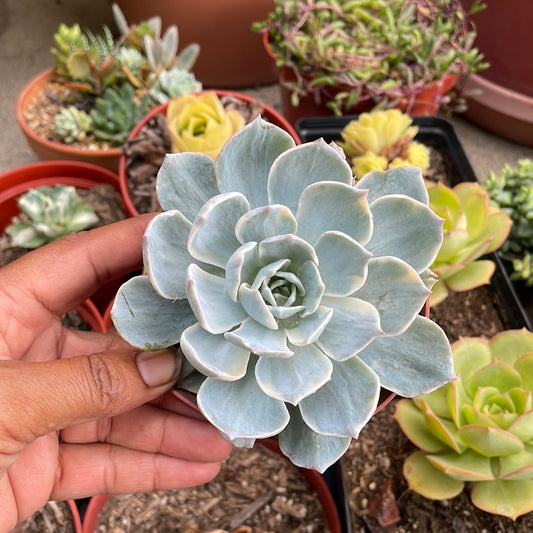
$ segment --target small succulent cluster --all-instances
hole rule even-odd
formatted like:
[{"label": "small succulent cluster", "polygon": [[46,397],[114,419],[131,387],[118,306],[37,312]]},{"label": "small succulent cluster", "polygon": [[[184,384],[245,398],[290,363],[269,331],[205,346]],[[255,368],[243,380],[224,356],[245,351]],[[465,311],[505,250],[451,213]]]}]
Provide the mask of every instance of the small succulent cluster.
[{"label": "small succulent cluster", "polygon": [[412,124],[412,119],[406,114],[396,109],[376,110],[366,113],[362,113],[357,120],[350,121],[341,132],[342,142],[338,142],[350,161],[356,178],[360,177],[373,170],[383,170],[407,166],[415,166],[421,168],[423,173],[427,171],[430,160],[429,149],[421,143],[414,141],[414,138],[418,132],[418,127]]},{"label": "small succulent cluster", "polygon": [[442,221],[428,206],[428,196],[420,169],[409,167],[369,173],[354,185],[354,177],[340,147],[321,140],[296,146],[290,134],[258,117],[232,136],[214,160],[204,153],[182,152],[168,155],[157,177],[157,195],[164,211],[150,222],[143,239],[144,275],[134,277],[120,287],[111,314],[118,333],[133,346],[154,350],[179,343],[189,367],[177,385],[197,393],[198,406],[206,418],[237,446],[252,446],[255,439],[278,435],[281,450],[297,465],[322,471],[339,458],[376,410],[381,386],[406,398],[432,391],[454,377],[450,346],[441,327],[420,314],[434,280],[429,268],[442,243]]},{"label": "small succulent cluster", "polygon": [[508,236],[512,222],[505,212],[491,204],[489,196],[485,188],[476,182],[463,182],[452,188],[440,183],[426,181],[429,194],[429,205],[434,212],[444,219],[444,237],[442,246],[431,269],[439,278],[434,286],[430,298],[431,305],[437,305],[448,297],[449,291],[465,291],[489,283],[495,268],[493,261],[479,257],[498,249]]},{"label": "small succulent cluster", "polygon": [[473,504],[488,512],[514,518],[533,510],[533,333],[523,329],[500,332],[490,340],[483,338],[463,338],[452,345],[456,379],[431,393],[412,400],[405,399],[399,402],[394,416],[404,433],[420,449],[408,457],[404,465],[404,474],[411,489],[430,499],[447,499],[459,494],[468,482],[473,484],[471,495]]},{"label": "small succulent cluster", "polygon": [[508,214],[512,221],[511,229],[508,237],[501,247],[501,251],[513,259],[513,272],[511,279],[525,281],[527,286],[533,286],[533,160],[527,159],[521,159],[516,166],[505,165],[498,173],[491,172],[483,184],[489,194],[491,202]]},{"label": "small succulent cluster", "polygon": [[[201,90],[202,86],[190,71],[199,53],[199,45],[191,44],[178,54],[178,31],[176,26],[171,26],[161,36],[161,18],[154,17],[137,25],[128,25],[118,5],[112,4],[115,22],[120,34],[119,38],[115,39],[110,29],[104,25],[101,35],[83,31],[77,23],[71,26],[61,24],[54,36],[55,46],[52,50],[55,60],[55,70],[58,81],[82,95],[78,103],[59,113],[55,121],[55,132],[58,138],[66,143],[78,142],[90,134],[95,140],[114,146],[122,144],[138,120],[151,108],[183,94]],[[110,113],[104,121],[103,112]]]},{"label": "small succulent cluster", "polygon": [[[321,88],[338,87],[342,89],[326,104],[338,114],[347,112],[361,101],[369,101],[393,107],[421,91],[424,85],[439,80],[447,74],[465,75],[487,68],[482,55],[473,45],[476,34],[474,28],[470,26],[467,13],[459,0],[439,0],[431,2],[423,0],[274,0],[274,7],[265,20],[252,25],[255,31],[268,32],[269,44],[277,58],[277,65],[292,68],[296,82],[284,82],[292,91],[292,103],[297,107],[300,97],[310,94],[319,99]],[[469,11],[477,12],[485,6],[476,0]]]},{"label": "small succulent cluster", "polygon": [[9,226],[6,231],[11,237],[11,245],[29,249],[37,248],[64,235],[86,229],[98,223],[98,218],[91,206],[83,201],[73,186],[56,185],[52,187],[45,186],[30,190],[18,198],[18,206],[25,217]]},{"label": "small succulent cluster", "polygon": [[215,159],[223,145],[228,141],[230,137],[245,125],[245,120],[243,116],[238,110],[225,108],[216,93],[211,90],[200,94],[187,94],[170,101],[167,110],[167,126],[171,139],[173,152],[202,152]]}]

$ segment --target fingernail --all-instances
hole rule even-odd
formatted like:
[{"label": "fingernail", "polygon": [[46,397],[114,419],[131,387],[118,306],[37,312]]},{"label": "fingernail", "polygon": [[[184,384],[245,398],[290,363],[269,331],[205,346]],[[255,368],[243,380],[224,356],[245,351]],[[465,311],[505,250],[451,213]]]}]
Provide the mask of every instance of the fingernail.
[{"label": "fingernail", "polygon": [[167,384],[174,380],[178,375],[181,369],[181,359],[177,350],[173,348],[153,352],[141,352],[137,354],[136,361],[139,372],[146,385],[150,387],[155,387]]}]

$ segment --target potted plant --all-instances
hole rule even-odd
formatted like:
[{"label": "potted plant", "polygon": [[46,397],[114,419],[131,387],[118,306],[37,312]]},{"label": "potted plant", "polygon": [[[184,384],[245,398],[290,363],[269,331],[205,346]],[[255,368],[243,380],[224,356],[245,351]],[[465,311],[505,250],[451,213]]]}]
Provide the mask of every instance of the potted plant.
[{"label": "potted plant", "polygon": [[[275,7],[264,21],[255,23],[254,30],[263,32],[264,42],[280,70],[280,81],[284,114],[293,123],[302,116],[361,112],[378,105],[382,107],[397,107],[412,115],[434,115],[447,100],[445,96],[456,84],[459,88],[467,75],[487,67],[481,55],[473,45],[475,32],[470,26],[467,13],[458,0],[382,0],[374,2],[275,0]],[[476,1],[471,11],[481,9],[480,3]]]},{"label": "potted plant", "polygon": [[117,5],[112,6],[119,35],[116,39],[106,25],[99,34],[81,30],[77,23],[71,26],[61,24],[54,36],[55,46],[52,50],[56,65],[40,74],[23,89],[17,101],[16,115],[20,126],[30,146],[41,159],[83,160],[117,172],[121,146],[137,122],[152,108],[171,97],[201,89],[201,85],[189,71],[200,51],[197,45],[189,45],[178,55],[178,29],[173,25],[161,36],[161,19],[155,17],[135,25],[128,24]]},{"label": "potted plant", "polygon": [[469,482],[472,503],[487,512],[514,519],[533,510],[533,434],[531,430],[533,383],[531,379],[533,360],[533,333],[523,329],[500,332],[490,340],[483,338],[464,338],[453,344],[454,365],[457,377],[454,381],[430,393],[411,400],[402,400],[397,404],[395,418],[408,438],[419,448],[406,459],[403,469],[410,488],[429,499],[448,499],[460,493]]},{"label": "potted plant", "polygon": [[[108,170],[86,163],[70,161],[44,161],[18,167],[0,175],[0,214],[1,253],[2,265],[26,252],[68,232],[108,224],[126,217],[120,194],[117,175]],[[91,306],[96,304],[100,312],[104,311],[122,280],[110,282],[93,294]],[[13,243],[13,228],[19,234]],[[22,226],[14,226],[14,221],[23,222]]]},{"label": "potted plant", "polygon": [[[352,172],[340,150],[321,142],[296,145],[290,134],[258,118],[233,135],[214,161],[203,153],[181,152],[167,157],[158,175],[158,196],[164,212],[154,218],[145,233],[144,258],[146,274],[132,278],[120,288],[111,313],[117,332],[133,345],[156,348],[179,343],[190,368],[178,385],[195,392],[201,413],[238,446],[251,445],[256,439],[277,435],[282,452],[296,465],[322,471],[339,459],[376,410],[381,386],[408,398],[453,378],[449,343],[439,326],[419,315],[433,283],[428,269],[442,242],[442,222],[427,205],[428,198],[420,170],[412,168],[369,173],[354,186]],[[389,355],[402,346],[396,358]]]},{"label": "potted plant", "polygon": [[284,129],[299,143],[299,139],[295,130],[276,110],[252,97],[234,91],[210,90],[182,96],[160,105],[143,118],[134,129],[125,145],[119,166],[119,179],[121,191],[126,209],[131,216],[141,213],[159,210],[155,188],[156,175],[167,153],[182,151],[194,151],[207,153],[214,157],[231,135],[259,114],[266,120]]}]

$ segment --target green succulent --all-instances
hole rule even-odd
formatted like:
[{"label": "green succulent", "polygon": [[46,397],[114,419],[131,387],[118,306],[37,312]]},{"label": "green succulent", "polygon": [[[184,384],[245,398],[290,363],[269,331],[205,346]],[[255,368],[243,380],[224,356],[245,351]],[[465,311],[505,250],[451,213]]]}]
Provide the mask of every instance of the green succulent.
[{"label": "green succulent", "polygon": [[106,89],[102,97],[97,99],[94,107],[90,114],[94,127],[94,134],[97,140],[108,142],[113,146],[118,146],[124,144],[133,128],[150,109],[150,98],[148,94],[145,94],[140,97],[136,96],[135,92],[132,86],[128,84],[124,84],[118,91],[110,87]]},{"label": "green succulent", "polygon": [[258,117],[232,136],[214,160],[203,152],[168,154],[157,176],[157,194],[164,211],[153,219],[145,232],[143,248],[145,275],[133,277],[118,290],[111,316],[120,335],[135,347],[153,350],[178,343],[193,371],[178,384],[197,393],[198,406],[206,418],[237,446],[251,446],[255,439],[277,435],[281,449],[295,464],[322,471],[339,458],[376,410],[381,386],[408,398],[431,391],[453,378],[451,349],[442,328],[419,314],[428,296],[432,277],[428,270],[442,242],[442,220],[431,211],[420,169],[411,167],[367,174],[354,186],[353,175],[341,149],[322,140],[296,146],[290,134]]},{"label": "green succulent", "polygon": [[442,246],[431,269],[439,278],[432,290],[430,305],[436,305],[446,299],[450,290],[461,292],[489,283],[495,268],[494,263],[488,259],[478,259],[483,255],[498,249],[506,239],[512,223],[507,214],[491,204],[487,191],[478,182],[463,182],[451,188],[439,183],[426,181],[429,194],[429,204],[433,211],[444,219],[444,237]]},{"label": "green succulent", "polygon": [[150,88],[149,93],[151,97],[156,103],[161,104],[165,103],[170,100],[186,94],[198,92],[202,90],[202,83],[197,80],[193,73],[173,67],[172,69],[161,72],[154,83]]},{"label": "green succulent", "polygon": [[71,144],[75,142],[82,142],[93,129],[93,123],[91,117],[84,111],[77,108],[73,105],[69,106],[60,110],[54,118],[54,131],[57,137],[67,144]]},{"label": "green succulent", "polygon": [[155,17],[135,25],[129,25],[119,7],[114,3],[112,7],[116,25],[121,35],[116,40],[108,26],[103,26],[100,33],[94,33],[90,31],[82,32],[78,23],[72,26],[60,25],[54,37],[56,46],[51,50],[55,58],[56,72],[67,86],[97,97],[102,96],[107,87],[117,90],[126,82],[142,92],[148,90],[162,72],[175,66],[183,70],[190,70],[197,58],[200,50],[198,44],[192,43],[178,54],[178,31],[175,25],[170,26],[161,38],[161,17]]},{"label": "green succulent", "polygon": [[533,510],[533,333],[524,329],[503,331],[490,340],[483,338],[463,338],[452,345],[454,364],[457,379],[431,393],[412,400],[400,400],[394,416],[404,433],[420,449],[408,457],[404,465],[404,474],[411,489],[430,499],[447,499],[459,494],[468,482],[474,483],[471,496],[474,505],[488,512],[514,518]]},{"label": "green succulent", "polygon": [[513,265],[514,272],[512,275],[513,279],[523,279],[529,286],[533,286],[533,276],[530,257],[533,252],[533,160],[527,159],[518,160],[518,166],[511,166],[507,164],[497,173],[491,172],[483,184],[489,194],[492,203],[508,214],[512,221],[511,229],[508,237],[501,247],[501,252],[514,258]]},{"label": "green succulent", "polygon": [[52,48],[51,52],[55,56],[56,72],[60,78],[64,79],[67,85],[77,90],[99,96],[108,86],[115,84],[124,77],[115,59],[121,46],[113,40],[112,32],[104,25],[101,35],[90,32],[82,33],[77,23],[69,27],[61,24],[54,38],[57,48]]},{"label": "green succulent", "polygon": [[64,235],[86,229],[96,224],[99,220],[91,205],[84,202],[73,186],[57,185],[53,187],[45,186],[30,190],[18,198],[18,205],[22,213],[26,215],[27,219],[10,225],[5,231],[11,235],[12,245],[30,249],[37,248]]}]

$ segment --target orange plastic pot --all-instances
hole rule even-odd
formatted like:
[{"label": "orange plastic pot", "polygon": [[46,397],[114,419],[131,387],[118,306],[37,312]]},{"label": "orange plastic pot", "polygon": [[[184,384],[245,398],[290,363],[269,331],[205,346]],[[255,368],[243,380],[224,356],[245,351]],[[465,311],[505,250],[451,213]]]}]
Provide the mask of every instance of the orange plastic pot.
[{"label": "orange plastic pot", "polygon": [[41,160],[61,160],[78,161],[100,166],[115,172],[118,170],[118,165],[121,153],[121,147],[102,149],[82,149],[66,144],[49,140],[40,136],[31,129],[26,121],[25,114],[29,104],[35,96],[42,92],[54,76],[54,69],[50,68],[32,79],[22,90],[16,103],[16,117],[19,125],[30,147]]},{"label": "orange plastic pot", "polygon": [[[118,176],[120,189],[122,197],[127,213],[131,216],[136,216],[139,214],[133,203],[130,192],[128,180],[128,175],[126,167],[126,158],[123,154],[120,159]],[[261,102],[263,110],[262,117],[266,120],[278,126],[288,132],[293,138],[297,144],[300,144],[300,140],[296,131],[290,123],[279,113],[273,108]],[[136,138],[143,127],[147,124],[150,119],[159,114],[166,114],[168,102],[156,107],[144,117],[136,126],[132,131],[128,139],[131,140]],[[237,98],[249,104],[255,103],[256,99],[250,96],[231,91],[217,90],[216,94],[220,97],[228,96]]]},{"label": "orange plastic pot", "polygon": [[[112,186],[120,193],[118,176],[109,170],[90,164],[71,161],[44,161],[30,164],[10,170],[0,175],[0,233],[11,223],[12,218],[20,212],[17,202],[18,198],[30,189],[45,186],[53,186],[57,184],[68,185],[84,189],[90,188],[100,184],[108,184]],[[120,280],[109,282],[102,287],[92,296],[92,300],[99,310],[103,312],[114,295],[120,284]]]}]

